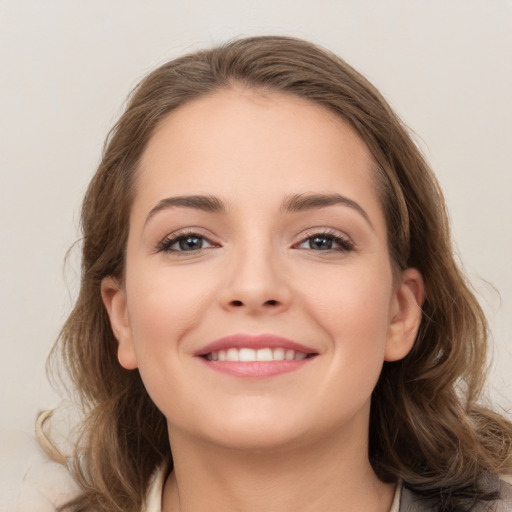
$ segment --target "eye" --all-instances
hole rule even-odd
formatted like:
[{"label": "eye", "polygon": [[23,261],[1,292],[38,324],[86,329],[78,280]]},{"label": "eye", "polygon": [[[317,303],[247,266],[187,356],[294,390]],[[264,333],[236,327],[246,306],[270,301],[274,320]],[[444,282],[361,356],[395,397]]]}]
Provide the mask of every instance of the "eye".
[{"label": "eye", "polygon": [[157,249],[158,252],[193,252],[208,248],[214,247],[214,244],[201,235],[196,233],[183,233],[181,234],[168,237],[158,244]]},{"label": "eye", "polygon": [[316,251],[329,251],[348,252],[353,250],[354,246],[352,242],[343,237],[338,234],[330,233],[317,233],[304,239],[298,244],[298,248]]}]

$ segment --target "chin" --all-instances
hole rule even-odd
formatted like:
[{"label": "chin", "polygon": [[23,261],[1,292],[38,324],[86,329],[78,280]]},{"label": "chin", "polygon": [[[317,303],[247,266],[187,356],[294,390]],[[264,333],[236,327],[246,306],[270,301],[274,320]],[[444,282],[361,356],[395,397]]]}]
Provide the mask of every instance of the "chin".
[{"label": "chin", "polygon": [[[173,428],[186,433],[187,437],[191,437],[202,443],[219,448],[251,452],[302,449],[309,444],[313,445],[324,440],[340,435],[344,430],[343,425],[352,423],[350,419],[345,417],[341,414],[328,415],[315,408],[309,410],[286,407],[276,404],[257,407],[256,403],[252,401],[252,407],[226,408],[208,414],[206,410],[202,410],[201,418],[191,418],[186,423],[182,422],[179,426],[168,423],[172,446],[172,434]],[[357,431],[361,432],[359,421]]]}]

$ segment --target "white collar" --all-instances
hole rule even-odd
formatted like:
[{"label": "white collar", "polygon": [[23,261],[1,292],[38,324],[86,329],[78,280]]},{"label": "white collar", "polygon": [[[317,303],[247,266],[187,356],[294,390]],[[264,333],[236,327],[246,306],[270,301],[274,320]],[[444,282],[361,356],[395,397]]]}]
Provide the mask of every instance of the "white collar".
[{"label": "white collar", "polygon": [[144,507],[142,512],[161,512],[162,506],[163,491],[165,482],[168,472],[168,463],[163,463],[157,468],[151,476],[146,494]]}]

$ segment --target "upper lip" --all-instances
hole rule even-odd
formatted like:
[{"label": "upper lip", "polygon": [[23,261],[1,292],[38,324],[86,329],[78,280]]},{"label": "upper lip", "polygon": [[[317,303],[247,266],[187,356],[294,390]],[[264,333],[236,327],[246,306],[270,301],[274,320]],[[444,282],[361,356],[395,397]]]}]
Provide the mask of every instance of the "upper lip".
[{"label": "upper lip", "polygon": [[260,334],[256,335],[246,334],[234,334],[223,337],[211,342],[197,350],[194,354],[196,356],[204,356],[211,353],[232,348],[251,348],[255,350],[265,348],[282,348],[308,354],[314,354],[318,352],[312,348],[280,336],[269,334]]}]

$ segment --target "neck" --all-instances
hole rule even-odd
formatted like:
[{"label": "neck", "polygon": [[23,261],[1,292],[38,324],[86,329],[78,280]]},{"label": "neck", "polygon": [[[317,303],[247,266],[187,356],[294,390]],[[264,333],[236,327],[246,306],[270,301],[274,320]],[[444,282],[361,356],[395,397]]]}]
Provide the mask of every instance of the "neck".
[{"label": "neck", "polygon": [[166,481],[163,499],[163,512],[205,512],[223,510],[250,512],[290,512],[294,511],[311,512],[320,510],[362,512],[387,512],[391,505],[395,486],[379,481],[368,461],[366,433],[355,444],[352,436],[350,444],[341,439],[335,443],[325,440],[300,446],[275,448],[251,451],[225,448],[192,439],[182,432],[172,432],[170,437],[173,448],[174,469]]}]

